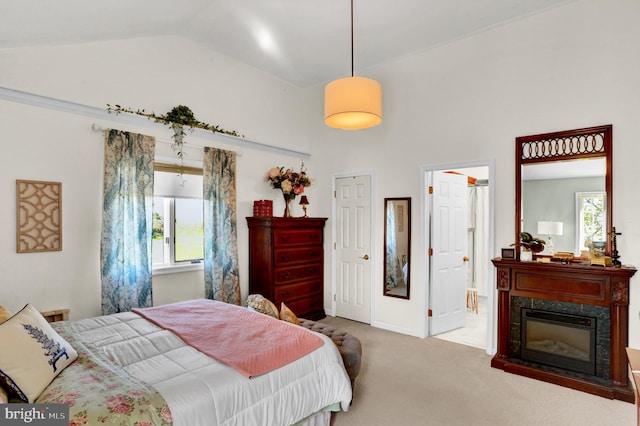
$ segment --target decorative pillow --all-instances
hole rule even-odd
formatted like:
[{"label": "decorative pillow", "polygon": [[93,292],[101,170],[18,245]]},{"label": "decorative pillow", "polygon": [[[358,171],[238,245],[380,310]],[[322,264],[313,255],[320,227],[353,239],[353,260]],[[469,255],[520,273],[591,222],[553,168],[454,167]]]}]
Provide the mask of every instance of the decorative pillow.
[{"label": "decorative pillow", "polygon": [[8,396],[6,391],[1,385],[0,388],[0,404],[7,404],[8,402]]},{"label": "decorative pillow", "polygon": [[22,400],[29,403],[33,402],[59,373],[77,358],[77,352],[58,334],[32,305],[27,304],[24,308],[9,319],[0,324],[0,341],[3,342],[0,352],[0,385],[4,385],[10,393],[14,393]]},{"label": "decorative pillow", "polygon": [[265,298],[259,294],[253,294],[248,296],[247,301],[247,306],[261,313],[269,315],[279,320],[279,315],[277,307],[269,300]]},{"label": "decorative pillow", "polygon": [[7,309],[2,306],[0,306],[0,323],[4,322],[12,316],[12,313]]},{"label": "decorative pillow", "polygon": [[280,315],[280,319],[284,321],[292,323],[296,325],[300,325],[300,322],[295,314],[286,306],[284,302],[281,303]]}]

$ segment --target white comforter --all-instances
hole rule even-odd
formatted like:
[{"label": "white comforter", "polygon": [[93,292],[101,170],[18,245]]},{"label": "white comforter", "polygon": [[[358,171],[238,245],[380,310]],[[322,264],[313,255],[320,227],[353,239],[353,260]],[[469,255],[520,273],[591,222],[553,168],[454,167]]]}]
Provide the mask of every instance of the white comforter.
[{"label": "white comforter", "polygon": [[113,315],[91,318],[74,322],[73,329],[80,334],[83,341],[98,348],[133,376],[154,386],[164,398],[171,409],[175,425],[195,426],[204,425],[291,425],[334,403],[339,403],[343,410],[347,411],[351,398],[351,386],[339,353],[333,343],[328,337],[318,334],[325,342],[320,348],[293,363],[267,374],[249,379],[231,368],[203,354],[186,344],[178,337],[169,331],[163,330],[134,313],[121,313]]}]

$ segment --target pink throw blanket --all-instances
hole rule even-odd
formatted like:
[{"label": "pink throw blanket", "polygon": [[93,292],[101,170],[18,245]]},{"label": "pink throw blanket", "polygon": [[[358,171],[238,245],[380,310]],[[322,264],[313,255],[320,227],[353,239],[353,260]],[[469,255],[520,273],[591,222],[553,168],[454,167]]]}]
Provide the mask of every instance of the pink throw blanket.
[{"label": "pink throw blanket", "polygon": [[311,352],[323,344],[322,339],[302,327],[281,321],[267,315],[251,311],[242,307],[222,302],[205,299],[200,299],[155,307],[138,309],[132,311],[163,328],[173,332],[188,344],[209,356],[235,369],[246,377],[254,377],[276,369],[288,364]]}]

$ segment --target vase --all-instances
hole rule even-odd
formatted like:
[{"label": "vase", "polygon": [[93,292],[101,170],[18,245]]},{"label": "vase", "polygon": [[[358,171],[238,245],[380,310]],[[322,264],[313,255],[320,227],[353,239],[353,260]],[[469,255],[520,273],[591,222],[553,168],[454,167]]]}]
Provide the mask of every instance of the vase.
[{"label": "vase", "polygon": [[284,199],[285,203],[285,208],[284,212],[283,217],[291,217],[290,206],[291,199],[285,197]]},{"label": "vase", "polygon": [[533,260],[532,251],[530,250],[522,249],[520,253],[520,260],[523,261],[531,261]]}]

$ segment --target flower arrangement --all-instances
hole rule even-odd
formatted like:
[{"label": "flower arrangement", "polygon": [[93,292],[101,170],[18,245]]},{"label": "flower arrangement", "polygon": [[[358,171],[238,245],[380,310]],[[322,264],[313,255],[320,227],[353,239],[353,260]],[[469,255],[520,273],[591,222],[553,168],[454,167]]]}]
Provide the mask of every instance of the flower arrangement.
[{"label": "flower arrangement", "polygon": [[303,194],[305,187],[309,187],[312,183],[313,179],[307,175],[304,169],[304,162],[302,162],[300,172],[296,172],[289,168],[285,170],[284,167],[272,167],[265,175],[265,180],[268,180],[273,188],[281,190],[285,201],[285,217],[290,217],[289,204],[291,200],[294,200],[297,195]]},{"label": "flower arrangement", "polygon": [[281,189],[282,192],[285,199],[294,200],[296,195],[300,195],[304,192],[304,188],[310,186],[313,181],[313,179],[309,177],[304,169],[304,163],[302,163],[300,172],[295,172],[290,168],[285,170],[284,167],[273,167],[265,174],[265,180],[269,180],[273,189]]}]

